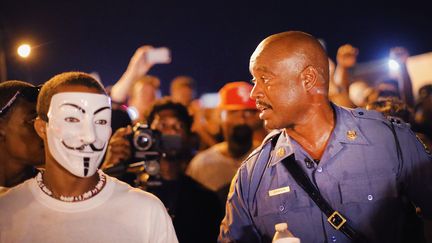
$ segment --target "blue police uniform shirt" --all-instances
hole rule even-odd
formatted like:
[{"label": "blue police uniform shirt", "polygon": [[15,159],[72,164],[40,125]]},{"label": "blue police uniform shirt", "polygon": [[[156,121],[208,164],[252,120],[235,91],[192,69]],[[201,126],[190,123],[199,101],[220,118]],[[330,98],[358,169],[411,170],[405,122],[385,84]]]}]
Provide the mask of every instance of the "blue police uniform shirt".
[{"label": "blue police uniform shirt", "polygon": [[[270,139],[265,139],[262,145],[254,151],[239,169],[232,182],[227,202],[226,214],[221,226],[218,242],[270,242],[275,232],[275,224],[286,222],[290,231],[303,242],[351,242],[348,238],[329,224],[326,217],[304,191],[300,188],[281,162],[286,157],[294,153],[297,162],[307,174],[322,195],[334,209],[339,211],[353,228],[365,235],[369,242],[400,242],[405,213],[401,195],[403,194],[422,209],[423,218],[432,219],[432,159],[406,123],[400,122],[393,124],[401,147],[403,160],[399,159],[395,139],[390,127],[391,123],[378,112],[360,109],[350,110],[333,105],[336,117],[336,124],[324,153],[319,163],[314,163],[311,157],[301,146],[282,132],[273,148]],[[271,133],[268,137],[275,136]]]}]

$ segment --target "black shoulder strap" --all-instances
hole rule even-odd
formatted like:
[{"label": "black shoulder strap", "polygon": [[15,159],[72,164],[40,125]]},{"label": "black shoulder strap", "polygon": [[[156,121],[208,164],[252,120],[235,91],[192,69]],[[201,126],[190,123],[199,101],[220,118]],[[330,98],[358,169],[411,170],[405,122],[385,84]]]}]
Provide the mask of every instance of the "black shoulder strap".
[{"label": "black shoulder strap", "polygon": [[337,211],[333,209],[330,205],[322,196],[310,180],[309,178],[300,166],[296,163],[294,153],[288,157],[282,160],[283,165],[285,166],[291,175],[296,181],[299,186],[305,191],[314,202],[326,216],[329,223],[331,225],[337,230],[338,230],[345,234],[348,238],[354,242],[366,242],[365,238],[351,227],[343,216]]}]

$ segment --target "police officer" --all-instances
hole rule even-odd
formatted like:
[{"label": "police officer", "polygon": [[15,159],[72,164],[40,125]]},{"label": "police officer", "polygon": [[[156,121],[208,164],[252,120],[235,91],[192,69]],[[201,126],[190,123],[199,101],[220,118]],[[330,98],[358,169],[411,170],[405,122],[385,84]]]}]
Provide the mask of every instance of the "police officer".
[{"label": "police officer", "polygon": [[[227,211],[221,226],[219,242],[270,242],[273,235],[275,223],[288,223],[290,231],[304,242],[352,242],[357,240],[371,242],[401,242],[407,200],[421,208],[423,218],[430,220],[432,216],[432,159],[407,125],[403,123],[392,123],[376,112],[361,109],[349,110],[332,104],[328,98],[329,71],[327,55],[315,38],[303,32],[291,31],[273,35],[263,40],[257,47],[250,60],[250,71],[253,77],[254,86],[251,95],[260,111],[260,116],[268,129],[282,129],[269,134],[260,147],[254,151],[242,165],[232,183],[227,202]],[[322,211],[293,177],[282,162],[289,158],[296,158],[289,161],[298,165],[322,197],[335,212],[331,217]],[[357,237],[350,238],[347,228]]]}]

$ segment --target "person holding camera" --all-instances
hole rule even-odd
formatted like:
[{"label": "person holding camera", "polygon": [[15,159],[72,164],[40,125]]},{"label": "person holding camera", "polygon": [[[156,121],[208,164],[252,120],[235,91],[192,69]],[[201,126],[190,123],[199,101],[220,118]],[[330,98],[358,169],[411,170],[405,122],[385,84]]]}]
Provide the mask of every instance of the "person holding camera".
[{"label": "person holding camera", "polygon": [[[202,242],[216,242],[219,229],[219,224],[222,217],[222,209],[216,194],[207,189],[190,177],[183,173],[193,155],[193,149],[191,145],[191,128],[193,120],[185,106],[179,103],[173,102],[171,98],[165,97],[155,102],[147,115],[148,126],[137,125],[133,128],[121,128],[114,134],[110,142],[107,159],[110,159],[111,164],[124,163],[134,166],[134,162],[144,160],[141,170],[135,180],[140,187],[152,193],[161,199],[172,218],[179,242],[197,243]],[[153,165],[156,160],[159,166]]]},{"label": "person holding camera", "polygon": [[77,72],[67,72],[55,76],[45,83],[38,97],[37,108],[37,117],[34,123],[34,129],[44,142],[45,156],[45,168],[34,177],[0,195],[0,208],[2,213],[0,219],[0,241],[5,242],[134,242],[178,242],[169,216],[160,200],[151,194],[134,188],[107,175],[98,169],[111,135],[111,105],[110,100],[101,84],[88,74]]}]

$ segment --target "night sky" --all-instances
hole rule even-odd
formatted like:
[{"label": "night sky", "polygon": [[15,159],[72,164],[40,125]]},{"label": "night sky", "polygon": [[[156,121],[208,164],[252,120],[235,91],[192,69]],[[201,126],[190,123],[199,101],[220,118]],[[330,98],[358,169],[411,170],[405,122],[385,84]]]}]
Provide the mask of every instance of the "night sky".
[{"label": "night sky", "polygon": [[[38,1],[0,0],[0,33],[7,56],[8,79],[29,80],[34,83],[42,83],[57,73],[74,70],[99,73],[104,84],[111,85],[121,76],[136,48],[144,44],[169,47],[172,51],[172,63],[167,65],[157,65],[149,73],[161,77],[163,94],[168,94],[169,83],[173,77],[180,74],[193,76],[197,81],[198,93],[216,92],[225,82],[250,79],[248,68],[249,58],[258,43],[268,35],[288,30],[300,30],[308,32],[326,41],[329,55],[333,60],[339,46],[348,42],[360,49],[359,63],[387,57],[389,48],[398,45],[405,46],[414,55],[432,51],[432,15],[427,6],[413,1],[400,2],[396,1],[386,2],[345,1],[341,3],[325,1],[263,1],[149,1]],[[24,40],[35,46],[30,60],[22,61],[15,55],[17,44]]]}]

